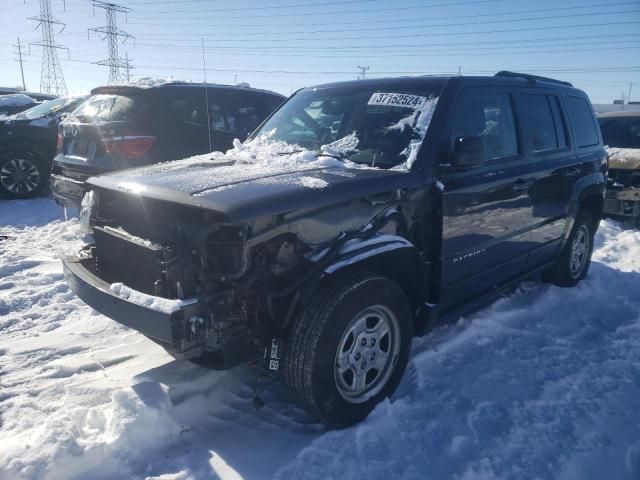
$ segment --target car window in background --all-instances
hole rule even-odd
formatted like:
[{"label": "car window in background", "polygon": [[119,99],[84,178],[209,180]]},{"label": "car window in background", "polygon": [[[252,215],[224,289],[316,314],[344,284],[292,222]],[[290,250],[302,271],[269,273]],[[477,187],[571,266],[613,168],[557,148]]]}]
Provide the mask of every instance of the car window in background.
[{"label": "car window in background", "polygon": [[468,94],[463,98],[462,105],[457,117],[453,132],[453,139],[464,136],[479,136],[484,139],[486,160],[495,160],[514,156],[518,154],[518,146],[513,113],[509,96],[505,94]]},{"label": "car window in background", "polygon": [[603,137],[604,144],[612,147],[625,148],[640,148],[640,117],[636,118],[604,118],[600,119],[600,125]]},{"label": "car window in background", "polygon": [[553,114],[547,95],[523,95],[524,111],[529,123],[529,130],[528,135],[534,152],[557,149],[559,145]]},{"label": "car window in background", "polygon": [[598,136],[596,128],[594,116],[588,103],[584,98],[573,96],[565,96],[565,101],[571,122],[576,144],[578,148],[592,146],[598,144]]},{"label": "car window in background", "polygon": [[109,94],[98,94],[91,97],[73,112],[73,116],[82,121],[84,120],[89,121],[95,120],[100,121],[128,121],[141,109],[146,102],[146,99],[139,95],[133,95],[129,96]]}]

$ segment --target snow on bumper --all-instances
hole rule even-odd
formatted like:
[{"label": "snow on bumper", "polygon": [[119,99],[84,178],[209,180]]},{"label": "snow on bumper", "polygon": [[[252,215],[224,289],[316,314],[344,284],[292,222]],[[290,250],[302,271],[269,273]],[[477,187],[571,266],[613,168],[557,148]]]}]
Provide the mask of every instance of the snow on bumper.
[{"label": "snow on bumper", "polygon": [[93,258],[89,257],[68,256],[62,259],[65,279],[72,291],[87,304],[99,312],[121,324],[129,327],[155,339],[170,345],[175,353],[183,353],[195,346],[190,338],[188,320],[199,316],[200,310],[197,300],[171,300],[147,295],[128,288],[121,284],[110,284],[97,276],[92,270]]}]

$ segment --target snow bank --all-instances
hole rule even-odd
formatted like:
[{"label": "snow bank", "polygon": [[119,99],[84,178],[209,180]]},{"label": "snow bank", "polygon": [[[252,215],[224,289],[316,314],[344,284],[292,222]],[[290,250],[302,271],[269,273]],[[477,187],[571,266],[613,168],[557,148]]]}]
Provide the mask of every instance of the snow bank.
[{"label": "snow bank", "polygon": [[0,95],[0,107],[16,106],[27,105],[37,103],[34,99],[24,94],[11,94],[7,95]]},{"label": "snow bank", "polygon": [[[328,432],[296,406],[280,383],[258,377],[250,365],[219,373],[174,360],[152,341],[96,313],[75,297],[65,284],[58,257],[80,246],[77,220],[64,221],[59,208],[48,198],[0,204],[0,262],[0,478],[13,480],[106,479],[322,479],[351,478],[421,480],[521,479],[586,480],[638,480],[640,471],[640,232],[606,219],[596,237],[593,265],[586,280],[573,290],[531,282],[486,309],[413,341],[411,361],[396,394],[356,427]],[[266,403],[261,409],[254,408],[254,392]]]},{"label": "snow bank", "polygon": [[620,148],[607,147],[607,152],[609,155],[609,164],[610,168],[625,169],[640,169],[640,149]]},{"label": "snow bank", "polygon": [[197,303],[197,299],[174,300],[153,296],[137,291],[126,286],[121,283],[112,283],[110,287],[111,292],[122,299],[134,304],[142,306],[161,313],[170,314],[180,310],[183,307]]}]

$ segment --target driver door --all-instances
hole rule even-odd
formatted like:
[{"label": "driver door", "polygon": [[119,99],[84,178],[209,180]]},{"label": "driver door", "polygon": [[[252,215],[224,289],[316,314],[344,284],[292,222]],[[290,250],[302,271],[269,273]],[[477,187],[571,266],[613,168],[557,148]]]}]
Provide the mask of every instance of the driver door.
[{"label": "driver door", "polygon": [[442,256],[443,288],[442,307],[451,306],[474,298],[521,274],[525,268],[533,219],[533,180],[527,176],[526,156],[522,149],[511,92],[483,90],[466,92],[460,99],[449,138],[450,152],[455,138],[470,136],[481,137],[485,147],[484,161],[481,165],[466,169],[447,165],[441,165],[439,175],[444,186],[443,195]]}]

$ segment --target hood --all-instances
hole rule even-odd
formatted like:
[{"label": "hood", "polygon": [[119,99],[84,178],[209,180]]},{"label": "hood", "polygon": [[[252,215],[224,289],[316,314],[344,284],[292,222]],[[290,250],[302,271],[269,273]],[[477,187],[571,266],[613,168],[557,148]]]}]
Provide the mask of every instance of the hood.
[{"label": "hood", "polygon": [[618,169],[624,169],[631,170],[640,169],[640,149],[630,148],[615,148],[611,147],[606,149],[609,156],[609,168]]},{"label": "hood", "polygon": [[248,164],[235,161],[226,154],[222,160],[202,160],[202,157],[153,165],[109,174],[91,178],[87,183],[102,188],[121,191],[136,195],[204,208],[217,212],[226,222],[237,223],[265,216],[338,203],[356,198],[417,186],[421,183],[419,174],[404,170],[386,170],[371,168],[346,167],[336,160],[319,160],[291,165],[286,163],[278,165]]}]

